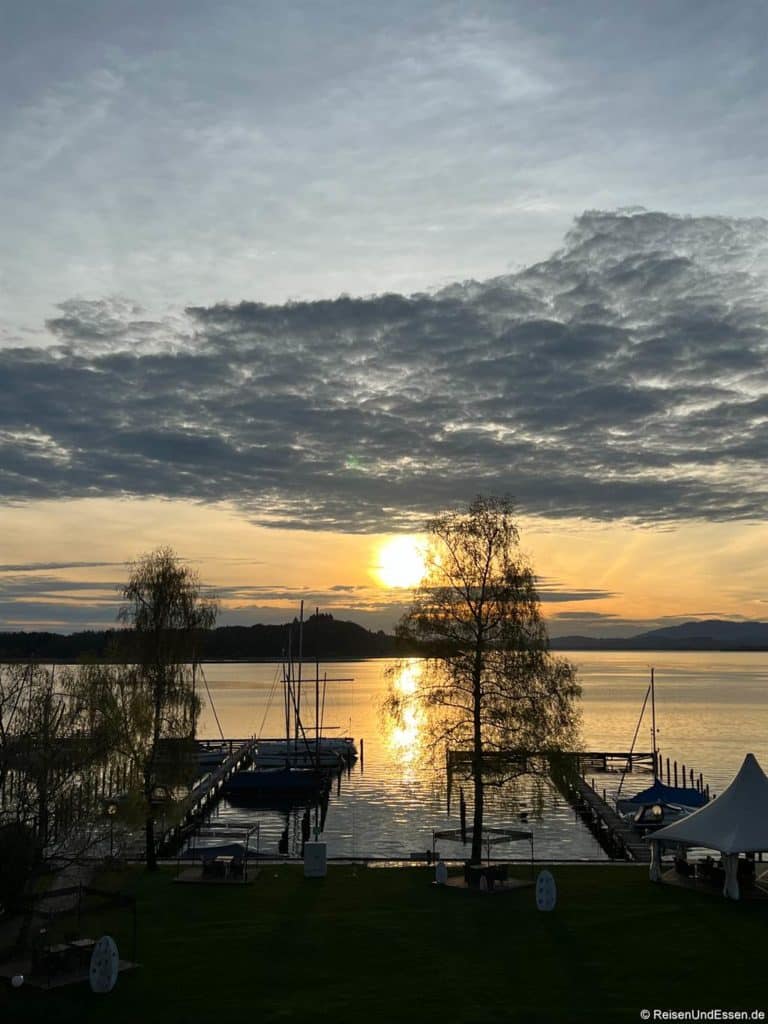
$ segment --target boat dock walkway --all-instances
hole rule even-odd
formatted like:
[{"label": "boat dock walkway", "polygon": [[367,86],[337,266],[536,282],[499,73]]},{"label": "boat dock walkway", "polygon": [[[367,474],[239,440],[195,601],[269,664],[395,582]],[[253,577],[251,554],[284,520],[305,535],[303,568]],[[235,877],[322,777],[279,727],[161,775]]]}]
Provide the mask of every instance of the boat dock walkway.
[{"label": "boat dock walkway", "polygon": [[182,800],[177,807],[177,820],[172,826],[167,826],[161,821],[158,828],[157,837],[158,852],[164,855],[174,851],[187,835],[201,820],[219,798],[221,790],[233,773],[248,765],[252,759],[256,745],[255,737],[246,739],[229,739],[225,741],[199,741],[203,750],[207,746],[219,750],[225,743],[229,751],[218,766],[202,778]]},{"label": "boat dock walkway", "polygon": [[[637,829],[623,819],[607,801],[604,789],[602,796],[586,777],[588,771],[602,774],[638,772],[652,774],[659,761],[652,751],[593,751],[559,752],[554,755],[547,751],[523,753],[508,751],[493,751],[484,758],[488,770],[500,774],[530,771],[548,773],[556,787],[595,837],[605,852],[613,859],[642,863],[649,863],[651,849]],[[472,751],[449,751],[447,759],[449,802],[453,773],[462,774],[472,769]]]},{"label": "boat dock walkway", "polygon": [[620,817],[585,777],[575,777],[567,780],[561,780],[558,787],[607,853],[613,858],[620,858],[639,863],[648,863],[650,859],[650,844],[644,840],[637,830]]}]

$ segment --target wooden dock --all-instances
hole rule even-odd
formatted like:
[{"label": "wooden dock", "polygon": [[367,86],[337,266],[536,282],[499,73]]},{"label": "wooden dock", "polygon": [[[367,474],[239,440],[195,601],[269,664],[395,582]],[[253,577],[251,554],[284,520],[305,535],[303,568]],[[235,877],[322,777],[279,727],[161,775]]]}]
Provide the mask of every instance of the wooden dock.
[{"label": "wooden dock", "polygon": [[[661,752],[637,751],[541,751],[529,752],[500,750],[487,752],[483,758],[483,772],[500,780],[523,774],[547,775],[611,858],[647,864],[650,859],[650,844],[644,840],[643,832],[624,820],[606,800],[605,788],[600,795],[594,784],[587,781],[587,773],[604,774],[637,772],[650,774],[662,782],[664,776]],[[470,778],[473,767],[473,750],[451,750],[447,755],[448,805],[449,814],[454,773],[461,778]],[[680,782],[709,796],[709,787],[704,784],[703,776],[682,764]],[[678,763],[666,758],[667,785],[678,786]]]},{"label": "wooden dock", "polygon": [[[554,784],[612,859],[646,863],[650,860],[650,846],[636,829],[621,818],[594,786],[586,778],[587,771],[598,773],[627,772],[653,773],[662,761],[659,755],[657,763],[652,752],[619,751],[529,752],[496,751],[488,754],[484,760],[488,773],[516,775],[527,772],[549,774]],[[178,805],[173,825],[159,820],[157,827],[157,851],[162,856],[172,855],[212,809],[232,774],[252,762],[258,740],[252,737],[244,739],[210,740],[198,741],[201,749],[222,750],[224,756],[220,764],[196,784]],[[448,751],[447,761],[449,802],[453,775],[466,775],[472,768],[472,750]]]},{"label": "wooden dock", "polygon": [[562,778],[556,781],[559,790],[565,797],[608,855],[614,859],[623,859],[640,863],[648,863],[650,859],[650,844],[644,841],[638,831],[619,816],[616,812],[584,777],[577,776],[569,779]]},{"label": "wooden dock", "polygon": [[[516,773],[538,773],[552,763],[566,764],[575,772],[582,774],[588,771],[622,773],[641,772],[654,773],[654,752],[622,751],[567,751],[527,751],[489,751],[483,756],[487,772],[503,774],[508,771]],[[472,750],[450,750],[447,755],[447,767],[449,778],[455,772],[471,770],[473,755]]]},{"label": "wooden dock", "polygon": [[582,773],[589,771],[626,773],[637,772],[653,773],[655,758],[653,752],[639,752],[635,751],[623,752],[610,751],[606,752],[578,752],[572,755],[576,761],[579,769]]},{"label": "wooden dock", "polygon": [[[500,777],[524,773],[547,774],[608,855],[613,859],[647,863],[650,858],[650,847],[635,828],[623,820],[586,778],[586,771],[601,773],[624,773],[637,772],[653,774],[657,761],[653,752],[641,751],[614,751],[534,752],[494,751],[484,757],[485,770]],[[461,775],[472,770],[472,750],[449,751],[447,759],[449,801],[454,773]]]},{"label": "wooden dock", "polygon": [[222,789],[233,773],[246,766],[251,762],[256,745],[254,738],[220,741],[202,741],[201,747],[210,746],[217,748],[226,742],[229,752],[218,766],[197,783],[193,788],[180,802],[177,807],[177,813],[181,817],[171,826],[158,828],[157,850],[159,854],[166,856],[174,852],[192,830],[196,827],[220,797]]}]

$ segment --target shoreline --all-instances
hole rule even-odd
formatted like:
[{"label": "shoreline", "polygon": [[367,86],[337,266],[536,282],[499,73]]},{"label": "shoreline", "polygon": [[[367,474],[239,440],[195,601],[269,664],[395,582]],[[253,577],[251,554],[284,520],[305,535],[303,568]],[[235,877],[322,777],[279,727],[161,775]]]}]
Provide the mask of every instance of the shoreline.
[{"label": "shoreline", "polygon": [[[554,655],[585,654],[619,654],[630,653],[668,655],[687,654],[749,654],[768,653],[768,647],[729,647],[707,648],[629,647],[615,648],[569,647],[567,648],[549,648]],[[81,658],[23,657],[0,657],[0,664],[36,664],[77,666],[84,663],[108,665],[129,663],[126,661],[117,661],[95,658],[85,660]],[[327,655],[319,659],[321,663],[345,663],[404,660],[409,659],[424,659],[426,655],[414,653],[410,654],[405,653],[397,655],[391,654]],[[234,658],[211,658],[201,659],[197,664],[204,665],[217,665],[282,664],[285,658],[277,656]],[[304,664],[315,664],[315,658],[306,657],[302,660]]]}]

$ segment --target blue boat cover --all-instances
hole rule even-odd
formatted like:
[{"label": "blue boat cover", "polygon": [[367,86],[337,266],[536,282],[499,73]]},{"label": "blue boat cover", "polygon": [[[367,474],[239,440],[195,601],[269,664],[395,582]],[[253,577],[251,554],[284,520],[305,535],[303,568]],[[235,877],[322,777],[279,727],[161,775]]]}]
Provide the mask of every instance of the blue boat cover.
[{"label": "blue boat cover", "polygon": [[657,779],[652,786],[633,796],[627,801],[635,804],[664,803],[698,808],[704,806],[707,802],[706,795],[693,788],[669,786]]}]

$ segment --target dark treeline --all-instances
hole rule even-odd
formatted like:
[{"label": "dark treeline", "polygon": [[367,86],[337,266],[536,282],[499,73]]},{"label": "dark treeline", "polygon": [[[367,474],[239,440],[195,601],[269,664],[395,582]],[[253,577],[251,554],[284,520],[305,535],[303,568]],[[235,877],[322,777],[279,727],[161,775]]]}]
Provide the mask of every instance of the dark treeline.
[{"label": "dark treeline", "polygon": [[[130,658],[131,630],[110,629],[102,631],[79,632],[67,635],[44,632],[0,633],[0,661],[33,659],[39,661],[75,662],[84,658],[107,659]],[[398,656],[417,652],[407,648],[402,641],[381,631],[373,632],[351,621],[337,620],[330,614],[311,615],[305,622],[303,646],[305,657],[336,658],[357,658]],[[286,624],[218,627],[207,632],[200,637],[201,658],[208,661],[262,659],[280,659],[285,653],[290,623]],[[293,643],[297,644],[298,630],[294,620]]]}]

